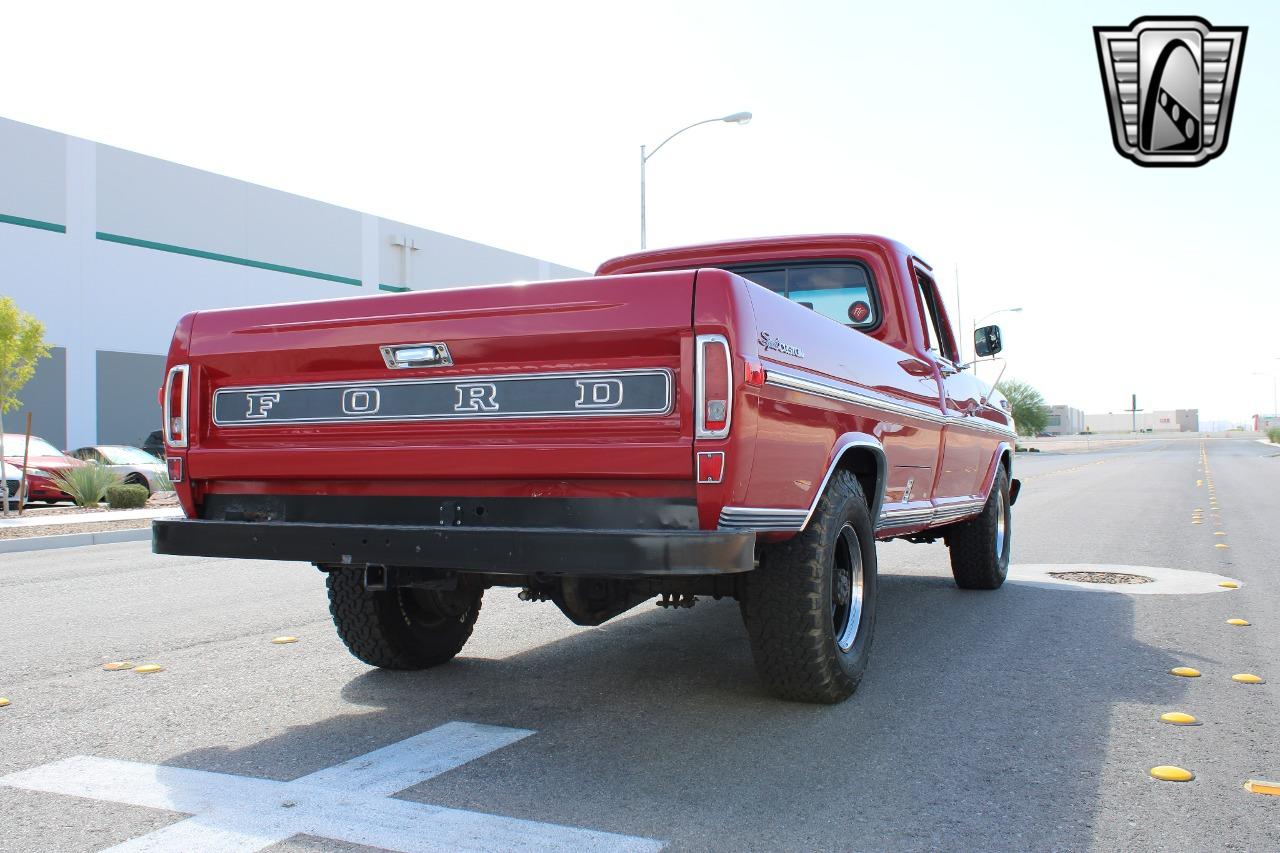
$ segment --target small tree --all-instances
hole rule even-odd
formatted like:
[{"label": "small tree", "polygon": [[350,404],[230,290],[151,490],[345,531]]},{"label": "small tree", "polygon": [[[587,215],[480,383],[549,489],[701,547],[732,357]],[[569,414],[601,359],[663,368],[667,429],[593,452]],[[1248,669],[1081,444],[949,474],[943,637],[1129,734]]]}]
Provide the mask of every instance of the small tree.
[{"label": "small tree", "polygon": [[4,515],[8,514],[10,496],[4,459],[5,451],[3,439],[4,432],[3,413],[17,409],[21,404],[16,394],[34,374],[37,361],[49,355],[51,349],[44,341],[44,327],[36,318],[19,310],[13,298],[0,296],[0,506]]},{"label": "small tree", "polygon": [[1028,384],[1019,380],[1009,379],[999,383],[996,387],[1009,401],[1012,413],[1018,433],[1024,436],[1033,436],[1043,431],[1048,424],[1049,410],[1041,393]]}]

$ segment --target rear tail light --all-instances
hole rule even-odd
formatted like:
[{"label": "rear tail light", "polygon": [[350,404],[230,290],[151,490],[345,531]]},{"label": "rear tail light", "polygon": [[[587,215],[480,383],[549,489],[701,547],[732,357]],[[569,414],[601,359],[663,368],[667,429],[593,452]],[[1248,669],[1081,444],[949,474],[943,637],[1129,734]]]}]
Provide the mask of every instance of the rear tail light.
[{"label": "rear tail light", "polygon": [[731,357],[727,339],[719,335],[699,335],[696,339],[696,438],[725,438],[728,434],[731,421],[732,397],[732,372]]},{"label": "rear tail light", "polygon": [[173,483],[181,482],[183,478],[183,461],[182,457],[168,457],[166,461],[167,463],[167,471],[169,480]]},{"label": "rear tail light", "polygon": [[188,446],[189,366],[184,364],[172,367],[168,372],[163,392],[163,431],[166,445],[177,448],[184,448]]}]

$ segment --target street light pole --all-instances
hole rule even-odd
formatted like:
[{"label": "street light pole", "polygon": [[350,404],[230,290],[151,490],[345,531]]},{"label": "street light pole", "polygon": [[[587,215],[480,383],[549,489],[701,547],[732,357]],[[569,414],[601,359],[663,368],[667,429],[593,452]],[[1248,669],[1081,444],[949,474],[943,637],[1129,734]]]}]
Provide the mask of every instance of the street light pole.
[{"label": "street light pole", "polygon": [[647,249],[646,240],[646,166],[647,158],[645,145],[640,145],[640,246],[642,250]]},{"label": "street light pole", "polygon": [[699,121],[680,129],[666,138],[651,152],[647,152],[647,145],[640,146],[640,229],[641,233],[640,246],[642,250],[647,248],[646,223],[646,168],[647,160],[654,156],[664,146],[674,138],[684,132],[700,125],[717,122],[733,123],[742,125],[752,121],[752,112],[740,112],[728,115]]}]

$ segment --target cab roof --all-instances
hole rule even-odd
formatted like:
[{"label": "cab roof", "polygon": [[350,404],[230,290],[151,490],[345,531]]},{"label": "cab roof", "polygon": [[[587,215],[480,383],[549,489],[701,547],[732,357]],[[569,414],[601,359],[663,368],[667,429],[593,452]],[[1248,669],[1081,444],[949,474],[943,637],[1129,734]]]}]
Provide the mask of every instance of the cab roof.
[{"label": "cab roof", "polygon": [[903,257],[919,257],[907,247],[894,239],[868,234],[823,234],[780,236],[733,240],[651,250],[625,255],[605,261],[596,271],[596,275],[606,275],[763,262],[774,260],[806,258],[814,259],[839,257],[840,253],[855,250],[871,250]]}]

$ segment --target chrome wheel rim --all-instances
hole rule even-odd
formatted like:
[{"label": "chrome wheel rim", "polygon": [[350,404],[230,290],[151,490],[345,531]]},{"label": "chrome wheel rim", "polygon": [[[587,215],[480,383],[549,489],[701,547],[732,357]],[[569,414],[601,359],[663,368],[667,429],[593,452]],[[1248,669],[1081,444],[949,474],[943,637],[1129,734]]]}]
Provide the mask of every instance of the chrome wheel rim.
[{"label": "chrome wheel rim", "polygon": [[858,634],[863,606],[863,567],[859,542],[856,532],[850,523],[846,523],[841,529],[836,539],[832,562],[832,580],[831,599],[833,627],[838,648],[843,652],[848,652],[853,646]]},{"label": "chrome wheel rim", "polygon": [[996,507],[997,511],[995,545],[995,555],[998,560],[1003,560],[1007,538],[1008,516],[1003,492],[997,489],[996,493],[997,503]]}]

